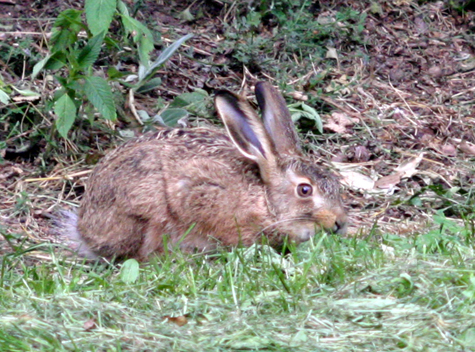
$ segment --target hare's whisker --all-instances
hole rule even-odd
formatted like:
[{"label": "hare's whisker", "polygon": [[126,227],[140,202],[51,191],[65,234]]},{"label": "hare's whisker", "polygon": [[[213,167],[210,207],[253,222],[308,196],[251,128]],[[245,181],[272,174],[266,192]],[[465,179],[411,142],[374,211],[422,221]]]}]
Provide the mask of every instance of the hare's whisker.
[{"label": "hare's whisker", "polygon": [[309,218],[305,217],[297,217],[293,218],[285,219],[277,221],[270,225],[265,227],[256,233],[256,235],[267,230],[268,229],[274,227],[278,225],[286,222],[301,221],[309,220]]}]

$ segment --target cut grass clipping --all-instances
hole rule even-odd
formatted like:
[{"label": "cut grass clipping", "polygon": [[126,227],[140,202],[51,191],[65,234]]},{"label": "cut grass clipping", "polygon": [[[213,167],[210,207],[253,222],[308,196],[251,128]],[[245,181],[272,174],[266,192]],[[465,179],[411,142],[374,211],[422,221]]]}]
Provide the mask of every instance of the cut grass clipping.
[{"label": "cut grass clipping", "polygon": [[169,253],[142,265],[132,259],[116,266],[64,261],[52,246],[44,245],[39,248],[18,248],[16,252],[2,257],[0,281],[0,351],[143,351],[147,350],[212,351],[236,350],[301,351],[373,351],[406,350],[411,351],[470,350],[475,348],[475,321],[474,317],[475,283],[473,226],[460,226],[444,218],[439,218],[440,228],[408,239],[389,235],[362,239],[322,235],[282,256],[263,244],[210,256]]}]

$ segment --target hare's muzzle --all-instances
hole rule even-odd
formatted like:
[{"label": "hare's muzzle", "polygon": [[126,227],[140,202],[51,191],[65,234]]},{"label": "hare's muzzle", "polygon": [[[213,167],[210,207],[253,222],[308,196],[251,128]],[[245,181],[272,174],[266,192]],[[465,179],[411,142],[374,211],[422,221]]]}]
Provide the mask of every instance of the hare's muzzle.
[{"label": "hare's muzzle", "polygon": [[348,223],[346,217],[344,218],[346,219],[340,219],[336,220],[332,230],[333,233],[341,235],[345,235],[347,231]]}]

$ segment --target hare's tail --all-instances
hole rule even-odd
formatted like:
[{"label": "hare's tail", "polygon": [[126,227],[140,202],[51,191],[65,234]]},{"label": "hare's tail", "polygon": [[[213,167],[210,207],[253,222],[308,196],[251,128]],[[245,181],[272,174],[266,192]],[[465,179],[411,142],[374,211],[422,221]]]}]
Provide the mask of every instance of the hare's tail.
[{"label": "hare's tail", "polygon": [[75,212],[71,211],[61,210],[57,215],[54,222],[54,226],[60,240],[64,242],[69,248],[79,256],[89,259],[94,259],[99,258],[89,247],[84,241],[81,234],[79,232],[77,226],[78,220],[78,216]]}]

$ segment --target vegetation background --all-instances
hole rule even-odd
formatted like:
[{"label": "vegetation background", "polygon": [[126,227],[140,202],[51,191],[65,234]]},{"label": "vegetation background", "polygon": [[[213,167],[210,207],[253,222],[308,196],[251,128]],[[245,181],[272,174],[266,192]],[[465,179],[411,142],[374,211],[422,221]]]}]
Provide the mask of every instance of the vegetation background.
[{"label": "vegetation background", "polygon": [[[475,349],[474,183],[475,137],[475,19],[473,1],[410,1],[293,0],[119,1],[0,0],[0,351],[147,351],[151,350],[386,351],[468,351]],[[90,170],[102,155],[127,139],[160,126],[219,124],[212,107],[213,90],[227,88],[252,98],[252,85],[259,80],[269,80],[284,93],[306,149],[341,177],[352,221],[348,237],[322,235],[284,255],[260,245],[205,256],[171,253],[142,265],[132,260],[116,265],[88,263],[68,255],[51,229],[51,217],[57,209],[77,207]]]}]

